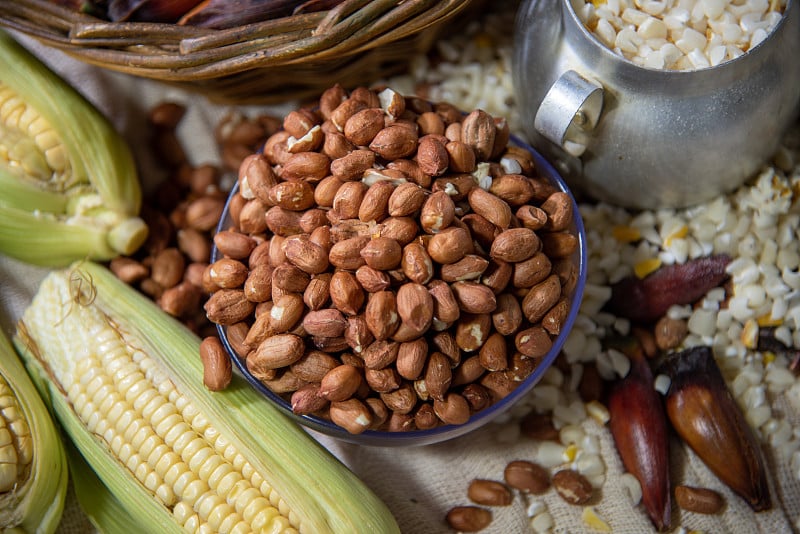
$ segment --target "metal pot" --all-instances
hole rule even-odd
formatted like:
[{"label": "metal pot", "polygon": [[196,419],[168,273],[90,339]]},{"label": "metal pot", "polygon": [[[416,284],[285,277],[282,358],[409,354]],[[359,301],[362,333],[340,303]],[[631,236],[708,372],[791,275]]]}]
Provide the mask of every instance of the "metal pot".
[{"label": "metal pot", "polygon": [[604,201],[631,208],[683,207],[703,202],[732,190],[754,175],[778,148],[781,138],[800,110],[800,0],[789,0],[782,18],[766,40],[739,57],[710,68],[690,71],[655,70],[638,66],[607,48],[580,21],[569,0],[524,0],[521,5],[516,20],[513,63],[514,86],[526,135],[534,146],[552,161],[573,189]]}]

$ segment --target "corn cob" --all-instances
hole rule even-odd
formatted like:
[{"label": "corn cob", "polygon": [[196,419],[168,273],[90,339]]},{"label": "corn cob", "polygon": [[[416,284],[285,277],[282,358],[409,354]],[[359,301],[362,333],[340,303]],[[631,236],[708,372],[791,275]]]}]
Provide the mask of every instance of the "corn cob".
[{"label": "corn cob", "polygon": [[148,522],[149,532],[232,532],[391,533],[399,530],[387,508],[357,477],[237,376],[225,391],[212,393],[203,387],[198,338],[97,263],[85,262],[47,276],[19,324],[14,341],[25,358],[49,380],[49,393],[55,413],[85,459],[131,515]]},{"label": "corn cob", "polygon": [[5,334],[0,330],[0,532],[32,532],[51,533],[55,531],[63,512],[68,478],[66,458],[60,437],[47,409]]},{"label": "corn cob", "polygon": [[5,33],[0,30],[0,186],[4,194],[0,198],[0,252],[30,263],[49,266],[65,266],[74,261],[87,258],[101,260],[135,252],[147,237],[147,226],[138,216],[141,203],[141,190],[132,154],[122,138],[103,115],[69,85]]}]

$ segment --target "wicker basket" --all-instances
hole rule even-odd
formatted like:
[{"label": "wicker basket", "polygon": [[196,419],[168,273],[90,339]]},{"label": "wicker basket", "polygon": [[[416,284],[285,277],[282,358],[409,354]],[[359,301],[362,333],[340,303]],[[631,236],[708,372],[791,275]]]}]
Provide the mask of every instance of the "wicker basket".
[{"label": "wicker basket", "polygon": [[329,11],[296,15],[224,30],[214,30],[169,24],[132,22],[114,23],[63,8],[47,0],[0,1],[0,26],[21,32],[87,63],[137,76],[159,80],[199,92],[218,102],[235,103],[268,103],[315,96],[337,81],[348,88],[403,71],[414,54],[427,52],[446,26],[458,26],[460,21],[479,12],[483,0],[346,0]]}]

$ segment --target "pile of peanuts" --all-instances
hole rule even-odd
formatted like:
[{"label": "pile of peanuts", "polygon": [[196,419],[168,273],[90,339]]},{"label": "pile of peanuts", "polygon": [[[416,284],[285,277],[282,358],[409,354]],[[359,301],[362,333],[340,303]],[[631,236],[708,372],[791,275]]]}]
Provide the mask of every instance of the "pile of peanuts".
[{"label": "pile of peanuts", "polygon": [[536,172],[529,152],[509,144],[508,124],[479,109],[465,115],[452,105],[403,96],[389,88],[345,90],[337,85],[323,92],[317,105],[287,113],[281,130],[268,138],[262,152],[246,156],[239,169],[238,189],[230,202],[230,226],[213,237],[220,257],[204,271],[203,287],[212,294],[204,306],[209,320],[226,327],[228,340],[253,377],[289,401],[295,414],[316,414],[355,434],[368,429],[402,431],[465,423],[471,415],[508,395],[547,355],[567,316],[578,276],[572,198]]}]

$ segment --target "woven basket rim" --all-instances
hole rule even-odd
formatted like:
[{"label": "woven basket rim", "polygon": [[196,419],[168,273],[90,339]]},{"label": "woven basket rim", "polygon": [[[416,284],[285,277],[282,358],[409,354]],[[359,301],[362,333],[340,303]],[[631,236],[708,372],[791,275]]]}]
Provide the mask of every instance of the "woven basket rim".
[{"label": "woven basket rim", "polygon": [[132,22],[113,23],[57,5],[49,0],[18,0],[14,2],[0,2],[0,26],[18,31],[91,64],[140,76],[171,81],[186,82],[224,77],[259,68],[319,63],[326,60],[355,55],[402,40],[446,22],[466,8],[473,0],[345,0],[331,10],[295,15],[222,30],[217,30],[160,23]]}]

